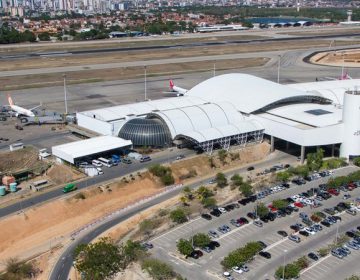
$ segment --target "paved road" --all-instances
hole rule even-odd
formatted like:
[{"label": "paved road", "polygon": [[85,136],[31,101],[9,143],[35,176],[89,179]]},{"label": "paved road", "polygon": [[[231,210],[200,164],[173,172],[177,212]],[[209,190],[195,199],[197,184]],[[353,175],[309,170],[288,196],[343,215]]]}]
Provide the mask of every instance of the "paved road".
[{"label": "paved road", "polygon": [[[66,280],[72,264],[72,253],[74,249],[78,244],[83,243],[87,243],[94,239],[94,238],[115,225],[148,208],[154,205],[162,202],[178,194],[182,189],[178,189],[159,198],[157,198],[153,201],[150,201],[133,209],[129,212],[116,218],[114,221],[110,221],[97,227],[93,228],[89,231],[84,234],[81,238],[75,240],[65,252],[61,256],[55,266],[50,278],[52,280]],[[269,159],[255,165],[256,169],[263,169],[283,161],[290,162],[295,158],[283,153],[278,152],[278,153],[271,155]],[[241,173],[246,171],[246,165],[240,169],[224,173],[229,176],[237,172]],[[190,188],[194,188],[204,184],[208,181],[208,179],[203,181],[197,182],[189,186]]]},{"label": "paved road", "polygon": [[[222,258],[235,248],[239,247],[250,241],[261,240],[273,247],[270,252],[274,255],[271,261],[256,258],[255,262],[250,264],[251,273],[247,274],[246,279],[263,279],[264,275],[272,276],[276,267],[282,264],[282,251],[275,253],[274,250],[278,250],[279,245],[289,249],[288,260],[310,249],[315,244],[319,244],[326,239],[323,235],[328,237],[333,235],[334,227],[326,229],[310,238],[305,242],[300,243],[301,246],[297,249],[292,247],[296,244],[280,237],[275,232],[282,229],[289,232],[289,225],[298,220],[298,213],[276,220],[276,222],[265,224],[262,229],[250,224],[239,228],[235,228],[228,223],[230,219],[246,215],[246,213],[253,210],[254,204],[250,204],[223,215],[219,218],[215,218],[210,222],[199,218],[187,224],[180,226],[153,239],[154,248],[152,252],[154,256],[170,263],[180,274],[189,279],[208,279],[211,275],[216,277],[222,274],[222,269],[220,263]],[[185,262],[175,256],[176,250],[176,241],[182,238],[189,238],[194,234],[200,232],[206,233],[211,229],[216,229],[222,224],[227,224],[233,228],[231,232],[220,236],[219,240],[221,247],[210,254],[204,253],[204,256],[198,260],[189,260]],[[266,198],[263,202],[268,203],[275,199],[282,198],[301,192],[316,186],[321,182],[328,180],[325,178],[321,180],[311,182],[302,187],[294,186],[289,189],[279,193],[274,194]],[[323,202],[323,208],[335,205],[342,197],[337,197]],[[350,167],[336,171],[339,174],[346,174],[354,169]],[[315,211],[308,207],[300,210],[309,213]],[[351,195],[360,194],[360,189],[356,189]],[[353,225],[351,220],[349,226]],[[342,225],[341,230],[344,229]]]},{"label": "paved road", "polygon": [[[152,161],[146,163],[134,162],[129,165],[121,164],[115,167],[109,168],[103,168],[105,174],[91,178],[88,178],[76,184],[79,190],[86,188],[93,185],[100,184],[103,182],[130,174],[146,168],[152,164],[170,162],[175,160],[177,155],[182,154],[189,155],[195,152],[188,150],[179,150],[174,148],[172,151],[168,151],[156,157],[153,157]],[[35,196],[2,208],[0,210],[0,218],[4,217],[11,214],[18,212],[25,209],[48,201],[54,199],[65,196],[60,187],[56,189],[52,190]]]}]

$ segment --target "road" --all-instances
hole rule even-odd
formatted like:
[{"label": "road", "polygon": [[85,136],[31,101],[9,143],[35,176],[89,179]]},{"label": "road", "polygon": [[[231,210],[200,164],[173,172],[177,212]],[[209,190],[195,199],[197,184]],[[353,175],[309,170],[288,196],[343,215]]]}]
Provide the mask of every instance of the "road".
[{"label": "road", "polygon": [[[188,279],[199,279],[220,278],[223,272],[220,262],[229,252],[251,241],[261,240],[270,246],[267,250],[273,255],[272,260],[265,260],[257,256],[253,262],[249,263],[250,272],[240,277],[235,277],[238,279],[263,279],[267,277],[272,277],[276,268],[281,265],[283,261],[284,249],[287,249],[286,258],[288,262],[303,255],[308,251],[315,250],[313,246],[323,246],[324,242],[334,237],[334,231],[336,231],[336,227],[325,228],[322,232],[318,233],[314,236],[306,238],[302,237],[303,242],[297,244],[285,238],[283,238],[276,233],[279,230],[286,230],[289,234],[289,225],[299,220],[297,212],[291,215],[266,224],[261,229],[251,224],[246,225],[239,228],[235,228],[229,224],[230,219],[245,216],[247,212],[253,211],[255,204],[249,204],[222,215],[218,218],[214,218],[210,222],[200,218],[194,220],[189,223],[177,227],[155,238],[151,241],[154,245],[152,252],[153,256],[167,262],[173,266],[175,270]],[[182,238],[189,238],[193,235],[200,232],[207,233],[210,229],[215,230],[222,224],[226,224],[234,229],[230,232],[221,236],[217,239],[222,246],[209,254],[205,252],[203,257],[197,260],[189,259],[185,261],[176,256],[176,241]],[[311,182],[303,186],[293,186],[286,190],[267,197],[262,201],[268,203],[276,199],[287,197],[317,186],[320,182],[325,182],[328,178],[323,179]],[[346,214],[346,219],[341,223],[340,232],[359,224],[359,218]],[[323,202],[321,209],[331,206],[342,200],[341,196]],[[336,175],[344,175],[355,169],[351,167],[336,171]],[[309,214],[317,210],[307,207],[300,210]],[[355,197],[360,194],[360,188],[350,193]]]},{"label": "road", "polygon": [[[152,164],[169,162],[174,161],[179,154],[190,155],[195,152],[188,150],[179,150],[174,148],[172,151],[169,150],[159,155],[152,158],[152,161],[146,163],[134,162],[128,165],[124,164],[120,164],[117,166],[110,168],[103,168],[105,174],[95,177],[86,179],[77,183],[78,190],[86,188],[90,186],[100,184],[107,181],[117,178],[145,169]],[[24,211],[26,208],[35,206],[54,199],[65,196],[61,188],[56,188],[58,189],[51,190],[21,201],[2,208],[0,210],[0,218],[4,217],[8,215],[13,214],[20,211]],[[69,196],[74,194],[69,193]]]},{"label": "road", "polygon": [[[84,243],[88,243],[103,232],[109,229],[115,225],[137,214],[141,211],[166,200],[177,195],[182,189],[178,189],[161,197],[148,202],[133,209],[127,213],[115,218],[115,219],[100,225],[100,226],[92,228],[91,230],[85,233],[82,237],[75,240],[64,252],[59,259],[54,268],[50,278],[52,280],[67,280],[68,275],[72,265],[72,253],[75,247],[79,244]],[[276,153],[276,156],[272,155],[266,160],[257,164],[252,165],[257,169],[263,169],[278,163],[283,162],[290,162],[295,158],[283,153]],[[240,172],[238,173],[246,172],[247,165],[237,170],[229,172],[225,172],[226,176],[230,176],[235,173]],[[191,188],[195,188],[206,183],[208,179],[202,181],[194,183],[189,186]]]}]

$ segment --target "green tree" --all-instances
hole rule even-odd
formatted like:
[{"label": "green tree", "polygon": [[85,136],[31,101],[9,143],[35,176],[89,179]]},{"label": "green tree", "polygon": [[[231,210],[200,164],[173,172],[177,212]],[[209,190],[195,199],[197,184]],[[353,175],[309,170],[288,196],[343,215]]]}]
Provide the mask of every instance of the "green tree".
[{"label": "green tree", "polygon": [[353,164],[357,166],[360,166],[360,157],[357,157],[353,159]]},{"label": "green tree", "polygon": [[200,186],[197,190],[196,192],[200,200],[205,199],[203,198],[208,198],[214,195],[212,191],[208,188],[205,186]]},{"label": "green tree", "polygon": [[239,186],[243,184],[243,178],[238,174],[234,174],[231,178],[232,184],[236,186]]},{"label": "green tree", "polygon": [[216,177],[215,178],[216,182],[218,187],[222,188],[226,186],[227,186],[227,180],[226,176],[222,173],[217,173]]},{"label": "green tree", "polygon": [[116,274],[121,271],[125,269],[128,264],[128,261],[125,256],[123,251],[123,247],[116,245],[111,239],[107,238],[101,238],[100,240],[94,243],[86,244],[81,244],[76,248],[74,253],[75,265],[76,269],[83,274],[86,280],[97,280],[110,279]]},{"label": "green tree", "polygon": [[314,171],[320,170],[323,164],[324,151],[323,149],[319,149],[315,152],[317,153],[309,153],[307,156],[307,161],[306,163],[309,169],[309,170]]},{"label": "green tree", "polygon": [[35,42],[36,40],[36,36],[31,31],[27,30],[25,30],[22,34],[22,41],[29,42]]},{"label": "green tree", "polygon": [[185,186],[183,189],[183,192],[186,197],[190,200],[194,199],[193,198],[193,196],[191,188],[189,186]]},{"label": "green tree", "polygon": [[264,203],[258,203],[256,207],[256,211],[257,215],[261,218],[266,216],[267,214],[268,216],[269,211],[268,207],[265,206]]},{"label": "green tree", "polygon": [[193,251],[194,250],[192,246],[191,242],[185,239],[180,239],[177,244],[177,248],[180,253],[186,256],[189,256]]},{"label": "green tree", "polygon": [[179,208],[177,208],[177,209],[170,212],[170,219],[174,222],[179,223],[177,224],[183,223],[187,221],[187,217],[185,211],[183,209]]},{"label": "green tree", "polygon": [[171,266],[165,263],[153,258],[147,258],[149,259],[145,259],[142,263],[142,269],[148,272],[152,279],[158,280],[162,280],[173,279],[176,275]]},{"label": "green tree", "polygon": [[229,269],[235,266],[239,266],[247,262],[253,258],[262,248],[260,244],[257,242],[249,242],[243,247],[237,249],[231,252],[225,257],[221,263],[224,268],[225,269]]},{"label": "green tree", "polygon": [[141,246],[140,242],[136,241],[128,240],[123,247],[124,256],[125,256],[129,263],[130,262],[137,261],[137,260],[142,259],[145,255],[145,249]]},{"label": "green tree", "polygon": [[346,280],[360,280],[360,276],[354,275],[351,276],[345,279]]},{"label": "green tree", "polygon": [[250,197],[253,193],[252,187],[249,183],[245,182],[246,183],[241,184],[239,188],[239,189],[244,196],[246,197]]},{"label": "green tree", "polygon": [[201,248],[205,247],[206,246],[210,243],[211,239],[210,238],[207,234],[201,233],[197,233],[199,234],[195,234],[192,239],[193,241],[194,246]]},{"label": "green tree", "polygon": [[307,165],[300,165],[296,167],[290,167],[288,171],[293,174],[299,176],[304,177],[308,176],[309,172],[309,169]]},{"label": "green tree", "polygon": [[47,32],[42,32],[44,33],[39,33],[38,36],[39,40],[42,41],[50,41],[50,34]]},{"label": "green tree", "polygon": [[168,173],[163,176],[161,178],[162,183],[166,186],[168,186],[174,184],[175,180],[172,174],[170,173]]},{"label": "green tree", "polygon": [[278,279],[282,278],[284,272],[284,278],[286,279],[290,279],[298,277],[300,272],[300,268],[295,264],[287,264],[285,267],[285,271],[283,266],[281,266],[277,269],[275,273],[275,277]]},{"label": "green tree", "polygon": [[309,259],[305,256],[300,257],[298,260],[297,259],[295,263],[301,270],[307,268],[309,265]]},{"label": "green tree", "polygon": [[329,248],[319,248],[321,249],[317,249],[319,250],[317,251],[320,256],[320,257],[324,257],[329,254],[329,250],[330,252]]},{"label": "green tree", "polygon": [[216,200],[214,197],[205,197],[207,198],[203,198],[201,201],[201,204],[206,208],[214,208],[212,207],[216,206],[217,201]]},{"label": "green tree", "polygon": [[281,171],[283,172],[278,172],[276,175],[276,179],[279,181],[284,182],[288,181],[291,176],[291,173],[288,171]]},{"label": "green tree", "polygon": [[272,206],[278,209],[285,209],[289,204],[289,202],[285,200],[281,199],[277,199],[279,200],[275,200],[272,202]]},{"label": "green tree", "polygon": [[5,265],[6,265],[5,271],[6,272],[0,275],[0,279],[9,280],[28,279],[32,278],[37,275],[37,271],[36,269],[32,263],[27,263],[23,261],[20,261],[16,258],[11,258],[6,261]]},{"label": "green tree", "polygon": [[218,155],[219,159],[223,165],[224,163],[225,165],[225,161],[227,157],[227,151],[223,149],[222,149],[218,151]]}]

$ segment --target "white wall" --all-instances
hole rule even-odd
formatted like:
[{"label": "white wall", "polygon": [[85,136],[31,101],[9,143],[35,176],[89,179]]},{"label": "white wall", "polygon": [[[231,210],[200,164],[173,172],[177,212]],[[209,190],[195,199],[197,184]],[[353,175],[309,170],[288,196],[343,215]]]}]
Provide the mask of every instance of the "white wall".
[{"label": "white wall", "polygon": [[344,129],[342,133],[343,135],[343,142],[340,148],[340,156],[348,158],[350,156],[360,156],[360,95],[346,93],[344,97],[343,115]]}]

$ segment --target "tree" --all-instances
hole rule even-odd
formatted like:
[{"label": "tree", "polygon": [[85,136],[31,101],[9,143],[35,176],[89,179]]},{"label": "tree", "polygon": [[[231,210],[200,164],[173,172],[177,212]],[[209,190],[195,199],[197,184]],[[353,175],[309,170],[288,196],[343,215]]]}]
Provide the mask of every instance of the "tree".
[{"label": "tree", "polygon": [[264,203],[259,203],[256,207],[257,216],[259,216],[261,218],[266,216],[267,214],[268,216],[269,211],[268,207],[265,206]]},{"label": "tree", "polygon": [[136,261],[144,257],[145,255],[145,249],[141,246],[140,242],[136,241],[128,240],[123,247],[124,250],[124,254],[126,258],[129,262]]},{"label": "tree", "polygon": [[225,257],[221,263],[224,268],[225,269],[229,269],[235,266],[239,266],[247,262],[253,258],[262,248],[260,244],[257,242],[249,242],[243,247],[237,249],[231,252]]},{"label": "tree", "polygon": [[196,193],[197,193],[200,200],[205,199],[203,198],[208,198],[214,195],[212,191],[208,188],[204,186],[200,186],[197,190]]},{"label": "tree", "polygon": [[85,279],[94,280],[111,279],[114,275],[123,270],[127,267],[128,261],[125,256],[124,252],[123,247],[116,245],[111,239],[107,238],[101,238],[100,240],[94,243],[86,244],[80,244],[75,250],[74,254],[75,264],[75,268],[84,275]]},{"label": "tree", "polygon": [[168,173],[163,176],[161,178],[162,183],[166,186],[168,186],[174,184],[175,180],[172,174],[170,173]]},{"label": "tree", "polygon": [[193,196],[191,188],[189,186],[185,186],[183,189],[183,192],[186,197],[190,200],[194,199],[193,198]]},{"label": "tree", "polygon": [[215,204],[217,203],[215,198],[213,197],[207,197],[205,198],[204,198],[201,200],[201,204],[206,208],[212,208],[217,205]]},{"label": "tree", "polygon": [[246,183],[241,184],[239,188],[239,189],[241,192],[245,197],[249,197],[253,194],[252,187],[249,183],[245,182]]},{"label": "tree", "polygon": [[232,184],[236,186],[241,186],[239,185],[243,184],[243,178],[238,174],[234,174],[231,178]]},{"label": "tree", "polygon": [[159,280],[173,279],[176,275],[171,266],[159,260],[151,258],[147,258],[149,259],[145,259],[142,263],[142,269],[147,271],[152,278],[152,279]]},{"label": "tree", "polygon": [[222,149],[218,151],[218,155],[219,159],[223,165],[224,163],[225,165],[225,161],[227,156],[227,151],[223,149]]},{"label": "tree", "polygon": [[290,279],[298,277],[300,272],[300,268],[295,264],[287,264],[285,267],[285,271],[283,266],[281,266],[277,269],[275,273],[275,277],[278,279],[282,278],[284,272],[284,278],[286,279]]},{"label": "tree", "polygon": [[177,209],[170,212],[170,217],[172,221],[178,223],[178,224],[183,223],[187,221],[187,217],[185,211],[183,210],[184,209],[178,208]]},{"label": "tree", "polygon": [[298,260],[297,259],[295,263],[301,270],[307,268],[309,265],[309,259],[305,256],[300,257]]},{"label": "tree", "polygon": [[29,42],[35,42],[36,40],[36,36],[31,31],[27,30],[25,30],[22,34],[22,41]]},{"label": "tree", "polygon": [[279,200],[275,200],[272,202],[272,206],[278,209],[285,209],[289,204],[289,202],[285,200],[281,199],[277,199]]},{"label": "tree", "polygon": [[222,173],[217,173],[216,177],[215,178],[218,187],[222,188],[226,186],[227,186],[227,180],[226,176]]},{"label": "tree", "polygon": [[38,36],[39,40],[42,41],[50,41],[50,34],[47,32],[42,32],[44,33],[39,33]]},{"label": "tree", "polygon": [[345,279],[346,280],[360,280],[360,276],[354,275],[351,276]]},{"label": "tree", "polygon": [[306,163],[310,171],[320,170],[323,164],[324,150],[322,149],[317,149],[316,153],[309,153],[307,156],[307,161]]},{"label": "tree", "polygon": [[4,279],[5,280],[9,279],[10,280],[15,279],[13,280],[22,279],[28,279],[32,278],[36,275],[38,271],[37,270],[32,263],[27,263],[23,261],[20,261],[16,258],[11,258],[6,261],[6,271],[5,273],[0,275],[0,279]]},{"label": "tree", "polygon": [[209,236],[207,234],[199,233],[195,235],[194,234],[193,239],[192,237],[194,246],[201,248],[205,247],[209,244],[211,240]]},{"label": "tree", "polygon": [[360,166],[360,157],[357,157],[353,159],[353,164],[357,166]]},{"label": "tree", "polygon": [[291,176],[291,173],[288,171],[284,171],[282,172],[278,172],[276,175],[276,179],[279,181],[284,182],[288,181]]},{"label": "tree", "polygon": [[309,172],[309,169],[307,165],[300,165],[296,167],[290,167],[288,171],[293,174],[296,175],[303,177],[304,177],[308,176]]},{"label": "tree", "polygon": [[321,249],[317,249],[319,250],[317,251],[320,257],[324,257],[329,254],[329,248],[319,248]]},{"label": "tree", "polygon": [[193,248],[191,242],[185,239],[180,239],[177,244],[177,248],[180,253],[186,256],[188,256],[193,252]]}]

